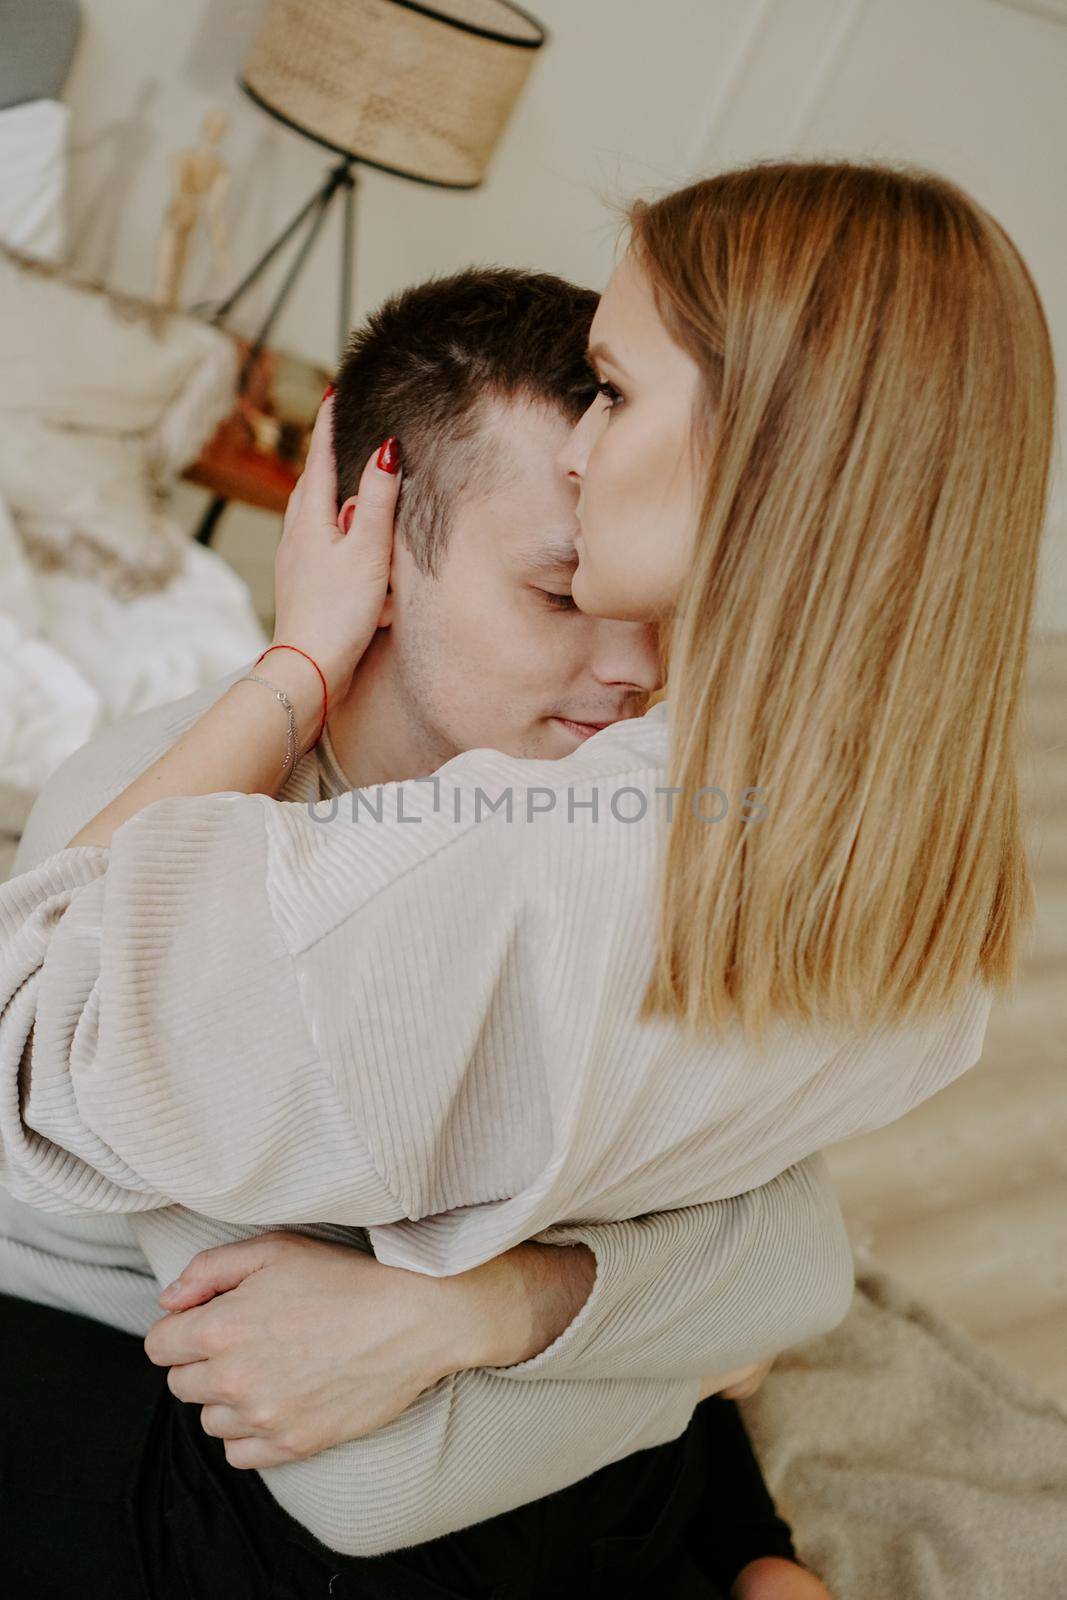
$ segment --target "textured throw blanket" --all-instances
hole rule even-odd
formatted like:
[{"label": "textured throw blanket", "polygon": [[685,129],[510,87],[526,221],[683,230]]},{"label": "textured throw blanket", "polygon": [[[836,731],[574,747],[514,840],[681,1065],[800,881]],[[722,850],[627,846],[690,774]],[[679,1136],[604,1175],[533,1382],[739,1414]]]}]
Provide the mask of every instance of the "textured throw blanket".
[{"label": "textured throw blanket", "polygon": [[848,1316],[835,1330],[780,1357],[759,1392],[740,1406],[772,1492],[792,1526],[798,1553],[824,1578],[837,1600],[1062,1600],[1067,1594],[1067,1412],[914,1298],[857,1246],[855,1298]]}]

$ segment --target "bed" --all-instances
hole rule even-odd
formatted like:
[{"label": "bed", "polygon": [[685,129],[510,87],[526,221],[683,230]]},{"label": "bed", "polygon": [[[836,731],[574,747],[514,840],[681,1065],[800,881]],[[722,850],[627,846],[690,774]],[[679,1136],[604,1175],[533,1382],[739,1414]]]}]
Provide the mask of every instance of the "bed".
[{"label": "bed", "polygon": [[30,806],[42,784],[68,754],[109,723],[206,685],[257,654],[268,642],[243,579],[170,513],[167,492],[231,407],[236,378],[236,347],[223,333],[191,316],[168,312],[81,276],[67,265],[68,111],[60,96],[77,35],[80,15],[74,0],[3,0],[4,45],[0,53],[0,422],[0,875],[5,875]]}]

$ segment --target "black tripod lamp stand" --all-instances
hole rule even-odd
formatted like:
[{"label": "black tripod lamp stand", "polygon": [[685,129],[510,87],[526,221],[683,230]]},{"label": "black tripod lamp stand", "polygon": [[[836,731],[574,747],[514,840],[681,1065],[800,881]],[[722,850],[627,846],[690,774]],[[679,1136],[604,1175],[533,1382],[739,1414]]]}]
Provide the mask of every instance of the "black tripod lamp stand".
[{"label": "black tripod lamp stand", "polygon": [[[479,187],[546,33],[541,24],[509,0],[439,0],[434,5],[395,0],[270,0],[240,80],[242,89],[266,113],[339,157],[322,183],[213,314],[211,321],[222,323],[290,241],[304,233],[242,365],[236,391],[243,392],[257,360],[307,260],[336,197],[343,204],[338,319],[338,353],[343,353],[352,324],[356,194],[360,164],[433,186],[466,190]],[[195,537],[208,545],[227,501],[219,495],[209,506]]]}]

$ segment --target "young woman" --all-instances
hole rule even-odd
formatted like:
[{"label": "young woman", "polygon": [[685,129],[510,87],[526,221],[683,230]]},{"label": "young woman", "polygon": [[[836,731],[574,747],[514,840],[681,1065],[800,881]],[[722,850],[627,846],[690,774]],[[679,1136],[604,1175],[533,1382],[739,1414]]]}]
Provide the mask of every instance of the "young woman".
[{"label": "young woman", "polygon": [[[407,790],[395,825],[333,829],[275,800],[287,720],[270,696],[236,683],[171,750],[53,857],[0,890],[3,971],[4,1177],[36,1204],[136,1211],[176,1204],[255,1226],[283,1216],[368,1225],[380,1260],[426,1272],[458,1273],[564,1215],[620,1216],[744,1190],[826,1143],[890,1121],[974,1063],[993,994],[1009,987],[1032,892],[1019,834],[1013,745],[1051,455],[1054,386],[1048,332],[1030,275],[1000,228],[958,188],[929,175],[839,163],[783,164],[729,172],[634,212],[632,244],[605,294],[591,344],[605,392],[579,426],[562,465],[582,488],[574,600],[598,614],[661,620],[668,635],[671,699],[634,723],[606,728],[561,762],[522,762],[475,750],[440,769],[448,805]],[[397,477],[369,462],[347,534],[335,518],[324,420],[278,553],[277,644],[268,676],[289,700],[300,752],[312,749],[332,697],[342,694],[386,604]],[[454,799],[502,786],[553,793],[553,815],[475,826]],[[621,794],[681,796],[665,827],[633,825],[614,803]],[[528,1067],[501,1086],[488,1069],[496,1036]],[[10,1091],[32,1038],[33,1086],[26,1105]],[[632,1008],[645,1023],[638,1050],[619,1035]]]}]

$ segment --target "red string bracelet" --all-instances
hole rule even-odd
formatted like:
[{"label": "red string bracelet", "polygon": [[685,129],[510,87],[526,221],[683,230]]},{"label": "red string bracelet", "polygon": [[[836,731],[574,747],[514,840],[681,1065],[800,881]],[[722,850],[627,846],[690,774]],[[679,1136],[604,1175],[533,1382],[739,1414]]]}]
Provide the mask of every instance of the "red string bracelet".
[{"label": "red string bracelet", "polygon": [[319,676],[322,685],[323,701],[323,707],[322,720],[315,741],[316,745],[321,738],[327,719],[327,691],[325,679],[317,663],[305,652],[298,647],[287,644],[275,644],[266,649],[257,660],[255,664],[259,664],[267,653],[274,649],[283,648],[294,650],[299,653],[313,665]]}]

